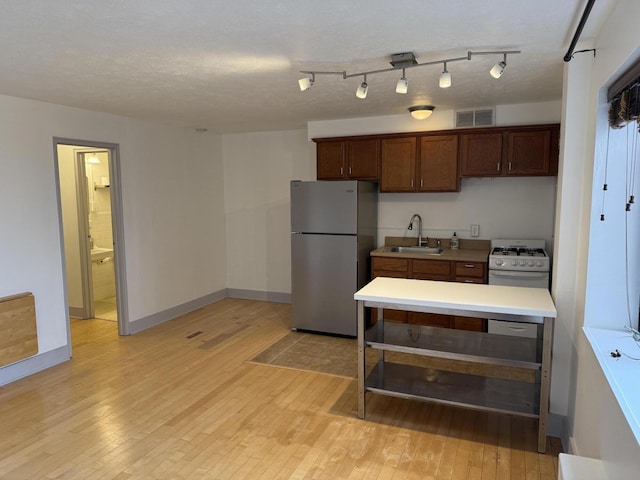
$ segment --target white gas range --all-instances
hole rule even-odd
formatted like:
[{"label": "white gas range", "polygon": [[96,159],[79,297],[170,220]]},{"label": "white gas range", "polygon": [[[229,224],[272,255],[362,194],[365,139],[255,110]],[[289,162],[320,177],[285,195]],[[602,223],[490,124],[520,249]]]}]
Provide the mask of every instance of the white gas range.
[{"label": "white gas range", "polygon": [[[491,251],[489,255],[488,270],[488,283],[494,285],[540,288],[549,288],[550,259],[545,249],[545,240],[496,239],[491,241]],[[535,324],[530,324],[493,320],[488,321],[488,332],[508,335],[533,337],[537,336],[537,329]]]},{"label": "white gas range", "polygon": [[542,288],[549,288],[549,281],[550,259],[545,250],[545,240],[496,239],[491,241],[491,250],[488,263],[489,275],[489,284]]},{"label": "white gas range", "polygon": [[498,239],[491,242],[491,252],[489,258],[489,269],[500,270],[549,272],[549,257],[545,250],[545,240],[526,240]]}]

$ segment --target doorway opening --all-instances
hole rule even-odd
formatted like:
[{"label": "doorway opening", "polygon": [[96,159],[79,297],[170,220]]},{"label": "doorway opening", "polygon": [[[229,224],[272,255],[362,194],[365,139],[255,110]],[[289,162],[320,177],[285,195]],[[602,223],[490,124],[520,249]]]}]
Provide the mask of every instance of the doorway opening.
[{"label": "doorway opening", "polygon": [[77,319],[99,319],[113,322],[120,335],[128,335],[128,321],[124,298],[124,270],[122,234],[122,224],[118,154],[117,145],[54,139],[61,224],[61,231],[63,239],[66,277],[65,282],[66,301],[69,317]]}]

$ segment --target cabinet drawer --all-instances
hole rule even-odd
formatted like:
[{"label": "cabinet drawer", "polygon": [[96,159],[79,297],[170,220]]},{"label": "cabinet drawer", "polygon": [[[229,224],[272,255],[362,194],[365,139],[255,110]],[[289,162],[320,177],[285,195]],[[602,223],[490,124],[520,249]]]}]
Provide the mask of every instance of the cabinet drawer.
[{"label": "cabinet drawer", "polygon": [[412,274],[433,274],[439,276],[450,277],[451,266],[449,261],[433,260],[412,260]]},{"label": "cabinet drawer", "polygon": [[[406,275],[408,271],[408,266],[409,260],[400,258],[380,257],[372,257],[372,268],[373,272],[382,270],[386,271],[397,272],[401,272]],[[380,276],[392,276],[390,275],[377,275]]]},{"label": "cabinet drawer", "polygon": [[461,330],[465,330],[482,332],[486,332],[487,327],[486,324],[486,319],[479,318],[475,317],[465,317],[453,316],[453,328]]},{"label": "cabinet drawer", "polygon": [[480,282],[473,282],[476,283],[484,283],[486,275],[486,264],[483,262],[469,262],[455,261],[455,271],[456,281],[460,277],[478,279],[483,280]]}]

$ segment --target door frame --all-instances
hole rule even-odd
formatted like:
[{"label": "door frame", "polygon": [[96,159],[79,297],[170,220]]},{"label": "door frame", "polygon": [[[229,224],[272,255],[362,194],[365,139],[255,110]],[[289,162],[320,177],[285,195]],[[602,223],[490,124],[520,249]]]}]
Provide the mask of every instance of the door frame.
[{"label": "door frame", "polygon": [[[53,137],[54,167],[58,212],[63,272],[63,283],[65,311],[69,312],[65,257],[59,172],[58,145],[75,146],[105,150],[109,150],[109,166],[111,201],[111,216],[112,223],[116,298],[119,335],[130,335],[130,329],[127,292],[124,229],[121,181],[120,153],[118,144],[112,143],[57,137]],[[88,238],[84,235],[85,242],[81,242],[81,252],[84,244],[84,249],[88,256]],[[71,337],[70,324],[67,323],[68,346],[71,350]]]}]

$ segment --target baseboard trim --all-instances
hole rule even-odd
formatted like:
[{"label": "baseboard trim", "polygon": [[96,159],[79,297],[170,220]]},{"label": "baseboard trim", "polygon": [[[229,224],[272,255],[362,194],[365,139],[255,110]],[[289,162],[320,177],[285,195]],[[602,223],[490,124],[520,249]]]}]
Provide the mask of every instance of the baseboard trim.
[{"label": "baseboard trim", "polygon": [[69,313],[70,317],[76,318],[79,319],[83,319],[84,317],[84,309],[81,307],[74,307],[70,306],[69,309]]},{"label": "baseboard trim", "polygon": [[240,289],[227,289],[227,296],[230,298],[252,300],[273,302],[276,303],[291,303],[291,294],[279,292],[270,292]]},{"label": "baseboard trim", "polygon": [[8,384],[46,369],[67,361],[71,358],[68,344],[56,349],[36,355],[0,368],[0,386]]},{"label": "baseboard trim", "polygon": [[[291,303],[291,295],[285,293],[235,289],[224,289],[137,320],[130,323],[130,334],[134,334],[176,318],[182,315],[227,298],[233,298],[273,302],[278,303]],[[0,387],[67,361],[71,358],[69,344],[56,349],[30,357],[0,368]]]},{"label": "baseboard trim", "polygon": [[130,322],[129,327],[130,334],[134,334],[174,319],[180,316],[221,300],[227,297],[226,289],[201,297],[165,310],[134,321]]},{"label": "baseboard trim", "polygon": [[560,438],[562,442],[564,448],[565,443],[565,439],[568,439],[568,423],[566,417],[558,414],[549,413],[547,419],[547,435],[550,436]]}]

